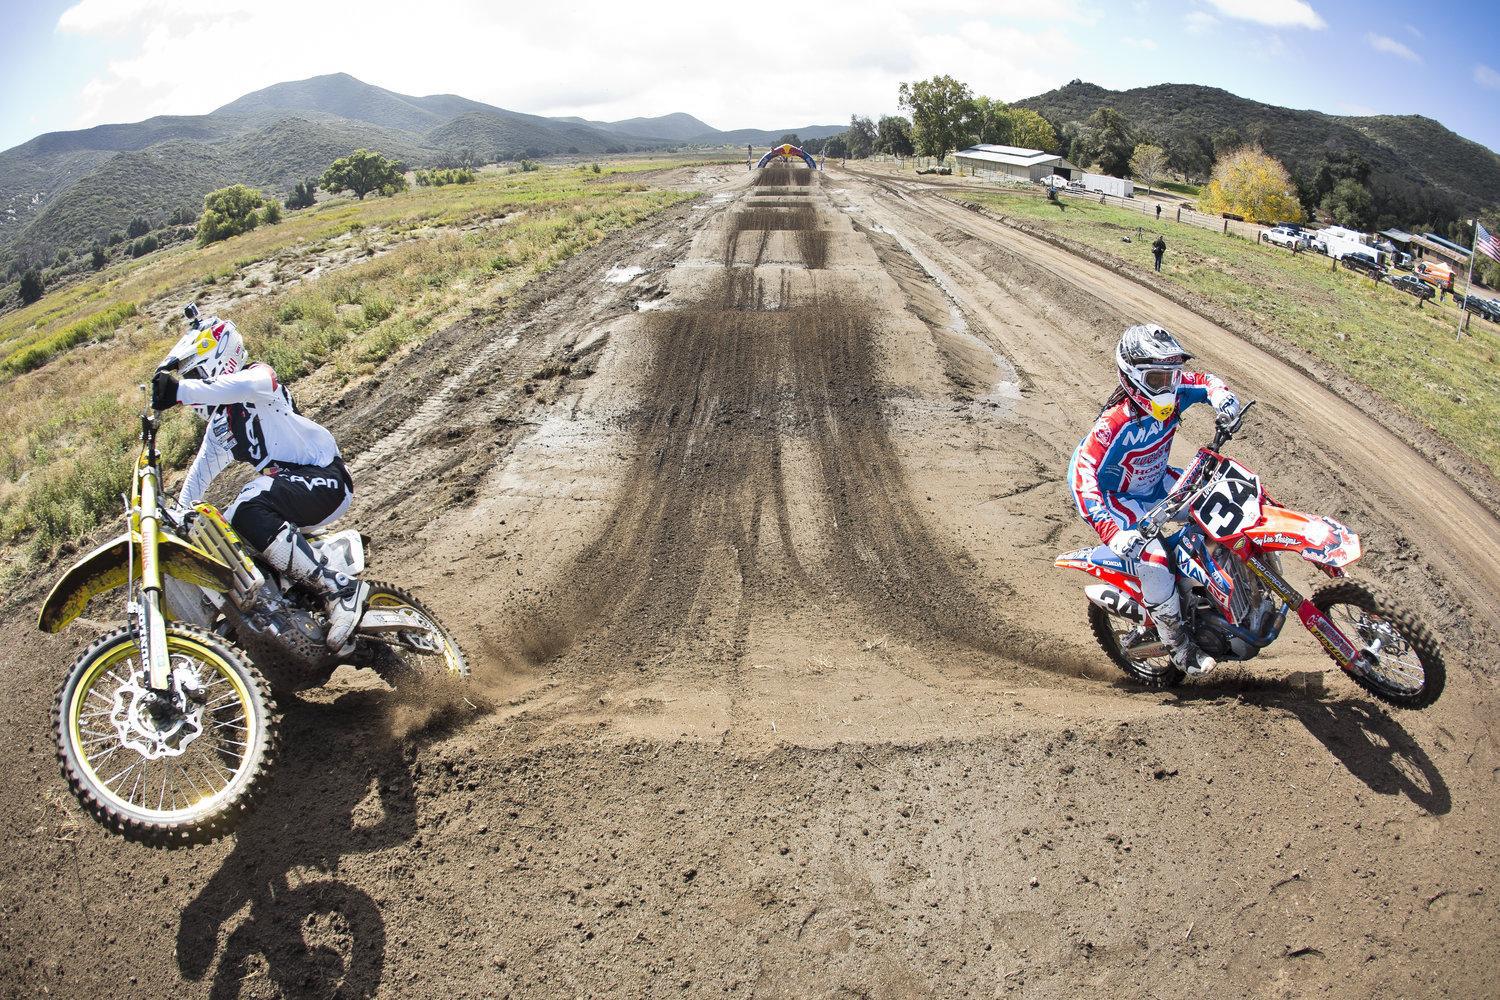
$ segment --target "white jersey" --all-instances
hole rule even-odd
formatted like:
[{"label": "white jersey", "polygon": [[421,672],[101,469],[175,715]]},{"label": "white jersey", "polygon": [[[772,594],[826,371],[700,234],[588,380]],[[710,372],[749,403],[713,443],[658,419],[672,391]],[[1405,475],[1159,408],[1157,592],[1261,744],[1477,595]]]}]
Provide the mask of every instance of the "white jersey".
[{"label": "white jersey", "polygon": [[259,471],[273,463],[296,465],[325,466],[341,456],[336,441],[327,429],[298,413],[290,395],[269,366],[256,362],[239,371],[204,380],[183,379],[178,386],[178,401],[189,406],[207,407],[208,427],[182,487],[180,502],[188,507],[201,501],[213,479],[234,461],[246,462]]}]

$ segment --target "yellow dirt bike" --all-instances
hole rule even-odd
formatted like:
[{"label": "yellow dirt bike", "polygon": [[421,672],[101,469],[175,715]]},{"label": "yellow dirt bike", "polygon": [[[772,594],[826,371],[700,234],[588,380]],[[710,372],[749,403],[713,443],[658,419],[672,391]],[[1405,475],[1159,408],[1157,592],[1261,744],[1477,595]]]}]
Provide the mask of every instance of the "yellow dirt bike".
[{"label": "yellow dirt bike", "polygon": [[[323,643],[326,627],[318,598],[256,561],[215,506],[200,503],[192,512],[174,511],[163,500],[156,439],[159,415],[148,409],[142,416],[142,444],[127,512],[128,531],[84,556],[55,586],[40,609],[39,628],[56,633],[80,616],[91,598],[123,586],[126,590],[126,622],[87,646],[69,670],[53,712],[60,768],[74,795],[97,822],[129,839],[165,848],[205,843],[229,832],[257,798],[276,753],[276,712],[271,690],[282,692],[321,683],[340,661],[375,667],[395,683],[436,673],[466,678],[470,669],[456,641],[416,599],[397,588],[375,582],[349,655],[335,656]],[[318,554],[348,573],[363,571],[365,546],[357,531],[311,539]]]}]

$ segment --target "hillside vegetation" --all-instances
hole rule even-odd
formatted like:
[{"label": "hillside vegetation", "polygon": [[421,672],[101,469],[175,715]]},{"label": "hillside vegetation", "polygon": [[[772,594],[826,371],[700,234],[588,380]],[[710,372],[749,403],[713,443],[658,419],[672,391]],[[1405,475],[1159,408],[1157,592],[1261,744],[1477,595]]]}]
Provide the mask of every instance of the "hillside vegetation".
[{"label": "hillside vegetation", "polygon": [[[681,192],[649,189],[630,174],[672,163],[612,164],[609,169],[548,168],[512,174],[484,170],[473,183],[417,188],[384,199],[334,200],[205,248],[184,246],[113,266],[27,308],[0,317],[0,421],[13,429],[0,454],[0,576],[60,551],[117,512],[119,492],[127,488],[140,384],[180,330],[176,306],[196,297],[238,322],[256,357],[269,361],[289,383],[315,372],[338,383],[358,378],[474,307],[496,306],[536,275],[649,214],[692,196]],[[173,415],[163,443],[169,465],[182,467],[198,430],[185,415]]]},{"label": "hillside vegetation", "polygon": [[[244,183],[280,197],[300,178],[320,174],[330,162],[359,148],[374,149],[411,167],[490,163],[563,154],[625,153],[697,145],[772,141],[781,131],[719,132],[685,113],[610,123],[548,118],[511,111],[454,95],[407,96],[364,83],[347,74],[332,74],[263,88],[202,116],[163,116],[144,121],[41,136],[0,154],[0,267],[51,261],[60,249],[78,255],[143,213],[157,224],[175,209],[199,210],[205,193],[232,183]],[[806,127],[806,135],[837,131],[839,127]]]},{"label": "hillside vegetation", "polygon": [[1216,88],[1194,85],[1166,84],[1115,92],[1076,80],[1066,86],[1016,103],[1077,130],[1100,108],[1115,108],[1127,118],[1142,140],[1157,141],[1173,152],[1175,166],[1192,176],[1205,177],[1221,147],[1239,142],[1257,144],[1301,177],[1311,176],[1328,154],[1353,153],[1371,165],[1370,186],[1388,221],[1454,218],[1500,204],[1500,156],[1423,116],[1345,117],[1262,104]]}]

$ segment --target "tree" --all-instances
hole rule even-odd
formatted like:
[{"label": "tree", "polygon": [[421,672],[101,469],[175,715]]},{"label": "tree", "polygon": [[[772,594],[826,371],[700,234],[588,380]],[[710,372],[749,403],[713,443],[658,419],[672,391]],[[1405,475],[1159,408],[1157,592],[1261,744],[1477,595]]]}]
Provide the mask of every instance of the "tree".
[{"label": "tree", "polygon": [[1374,206],[1372,196],[1368,188],[1352,177],[1347,177],[1338,181],[1329,193],[1322,198],[1320,205],[1321,210],[1329,215],[1339,225],[1361,230],[1368,228],[1373,220]]},{"label": "tree", "polygon": [[1200,199],[1200,210],[1213,214],[1233,214],[1254,222],[1301,221],[1304,217],[1292,180],[1282,164],[1256,147],[1243,147],[1224,156],[1215,165],[1212,177]]},{"label": "tree", "polygon": [[133,241],[129,247],[129,252],[132,258],[137,258],[160,249],[160,244],[155,234],[148,234]]},{"label": "tree", "polygon": [[297,183],[284,203],[289,210],[296,210],[310,207],[316,202],[317,181],[311,177]]},{"label": "tree", "polygon": [[1080,163],[1097,163],[1105,174],[1113,176],[1124,176],[1129,170],[1130,158],[1135,146],[1134,138],[1128,120],[1113,107],[1101,107],[1086,122],[1078,143],[1081,148]]},{"label": "tree", "polygon": [[151,226],[148,220],[142,217],[136,217],[131,220],[128,225],[126,231],[126,237],[132,239],[143,236],[150,231]]},{"label": "tree", "polygon": [[783,134],[781,138],[774,144],[779,146],[789,144],[797,147],[802,148],[802,142],[795,132]]},{"label": "tree", "polygon": [[370,192],[393,193],[406,189],[405,175],[398,169],[398,164],[376,152],[358,149],[347,156],[335,160],[325,172],[320,181],[322,187],[333,194],[346,189],[352,192],[361,200]]},{"label": "tree", "polygon": [[979,143],[1005,145],[1013,145],[1012,136],[1012,121],[1007,112],[1007,106],[1001,101],[978,94],[973,100],[974,112],[972,124],[974,135]]},{"label": "tree", "polygon": [[1029,109],[1012,107],[1007,109],[1006,113],[1010,123],[1011,144],[1020,147],[1051,152],[1060,152],[1059,139],[1051,123],[1040,114]]},{"label": "tree", "polygon": [[911,124],[905,117],[885,115],[881,117],[876,125],[875,152],[902,157],[911,155],[913,151],[911,136]]},{"label": "tree", "polygon": [[23,305],[29,305],[39,300],[45,292],[45,284],[41,275],[37,268],[31,267],[22,275],[19,285],[19,294]]},{"label": "tree", "polygon": [[1214,135],[1212,139],[1213,152],[1216,159],[1226,156],[1230,153],[1240,149],[1246,145],[1246,141],[1240,130],[1232,126],[1228,126]]},{"label": "tree", "polygon": [[104,248],[96,242],[91,249],[91,268],[96,271],[103,269],[107,263],[107,259]]},{"label": "tree", "polygon": [[826,157],[842,159],[848,157],[847,133],[839,133],[827,138],[824,145],[823,153]]},{"label": "tree", "polygon": [[910,110],[912,123],[911,136],[915,151],[920,155],[942,157],[962,144],[966,146],[974,134],[973,125],[976,111],[973,93],[968,86],[948,75],[941,75],[912,83],[901,83],[898,91],[900,107]]},{"label": "tree", "polygon": [[1136,146],[1130,162],[1132,176],[1146,181],[1149,194],[1151,185],[1165,175],[1168,158],[1166,152],[1161,146],[1149,143],[1143,143]]},{"label": "tree", "polygon": [[877,135],[876,127],[868,117],[852,115],[849,129],[845,133],[849,158],[866,158],[874,151]]},{"label": "tree", "polygon": [[260,220],[258,210],[266,203],[261,191],[240,184],[212,191],[204,198],[204,211],[198,223],[198,241],[201,246],[247,232],[256,227]]},{"label": "tree", "polygon": [[273,198],[267,198],[260,211],[260,223],[266,225],[275,225],[281,221],[282,215],[280,202]]}]

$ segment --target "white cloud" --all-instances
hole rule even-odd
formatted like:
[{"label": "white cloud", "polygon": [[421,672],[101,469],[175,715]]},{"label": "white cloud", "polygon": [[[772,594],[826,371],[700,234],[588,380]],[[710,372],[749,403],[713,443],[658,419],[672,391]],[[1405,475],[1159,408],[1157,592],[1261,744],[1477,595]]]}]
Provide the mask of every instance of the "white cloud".
[{"label": "white cloud", "polygon": [[80,0],[58,18],[58,32],[104,38],[122,55],[102,68],[79,92],[74,127],[167,114],[203,114],[246,93],[274,83],[340,71],[404,94],[454,93],[524,112],[606,119],[687,111],[718,127],[788,127],[845,121],[850,113],[877,114],[895,111],[897,82],[948,72],[990,96],[1013,100],[1060,85],[1072,76],[1080,53],[1067,31],[1100,16],[1087,0],[1055,0],[1042,7],[1026,0],[937,0],[919,7],[895,0],[830,0],[799,6],[791,26],[776,26],[738,7],[665,0],[644,9],[610,0],[514,6],[475,0],[444,0],[441,16],[414,16],[409,3],[287,0],[218,0],[210,6],[186,0]]},{"label": "white cloud", "polygon": [[1476,83],[1486,88],[1500,90],[1500,72],[1484,64],[1479,64],[1474,67],[1473,78]]},{"label": "white cloud", "polygon": [[1158,46],[1154,39],[1148,38],[1122,37],[1121,40],[1127,46],[1147,51],[1152,51],[1157,50]]},{"label": "white cloud", "polygon": [[1195,9],[1188,12],[1184,18],[1186,29],[1189,33],[1196,34],[1204,33],[1218,25],[1218,19],[1204,11]]},{"label": "white cloud", "polygon": [[1298,27],[1312,29],[1321,29],[1327,25],[1306,0],[1206,0],[1209,4],[1225,16],[1272,27]]},{"label": "white cloud", "polygon": [[1425,37],[1421,30],[1411,24],[1408,23],[1403,25],[1404,29],[1414,37],[1420,40],[1425,38]]},{"label": "white cloud", "polygon": [[1404,44],[1387,36],[1370,33],[1366,37],[1367,42],[1372,49],[1378,52],[1393,55],[1408,61],[1419,63],[1423,61],[1421,56]]}]

